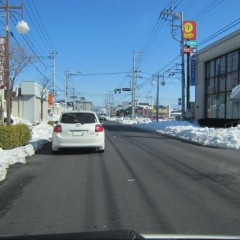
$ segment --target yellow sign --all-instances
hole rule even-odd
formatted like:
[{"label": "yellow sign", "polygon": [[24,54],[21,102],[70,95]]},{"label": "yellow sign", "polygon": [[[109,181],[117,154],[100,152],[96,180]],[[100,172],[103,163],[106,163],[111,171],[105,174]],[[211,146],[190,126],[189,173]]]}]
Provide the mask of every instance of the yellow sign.
[{"label": "yellow sign", "polygon": [[194,21],[183,21],[183,38],[186,40],[196,40],[196,22]]}]

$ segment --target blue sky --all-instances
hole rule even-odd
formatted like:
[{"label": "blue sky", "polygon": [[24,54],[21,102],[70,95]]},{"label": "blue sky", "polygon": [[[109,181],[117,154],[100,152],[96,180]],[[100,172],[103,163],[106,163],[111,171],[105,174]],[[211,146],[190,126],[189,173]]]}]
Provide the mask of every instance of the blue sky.
[{"label": "blue sky", "polygon": [[[42,60],[32,66],[28,67],[18,78],[18,83],[24,80],[42,81],[43,75],[52,78],[52,63],[48,56],[51,51],[57,51],[56,64],[56,80],[58,99],[63,99],[64,81],[64,71],[68,70],[74,73],[78,71],[82,72],[81,76],[76,76],[69,79],[69,86],[70,90],[74,88],[78,96],[83,97],[99,106],[104,105],[106,94],[113,93],[114,88],[130,87],[133,61],[133,51],[136,50],[136,64],[141,72],[139,74],[142,78],[137,79],[137,95],[139,102],[151,101],[147,97],[156,98],[156,88],[151,83],[152,74],[159,72],[166,74],[166,70],[180,63],[180,58],[169,64],[180,52],[180,43],[171,37],[171,29],[168,22],[159,17],[163,9],[169,9],[172,1],[176,12],[183,11],[185,20],[195,20],[197,24],[197,42],[200,43],[221,29],[239,18],[240,0],[234,0],[153,0],[44,0],[25,0],[24,20],[29,23],[30,31],[24,39],[12,28],[16,39],[23,45],[31,46],[31,50]],[[160,87],[160,104],[165,105],[177,106],[177,100],[181,95],[181,81],[177,78],[165,78],[166,85]],[[130,92],[119,94],[114,94],[114,104],[120,104],[124,101],[131,101]],[[235,30],[240,27],[238,20],[236,26],[224,32],[215,38],[197,47],[200,49]],[[194,88],[191,88],[191,100],[194,100]],[[19,0],[10,0],[10,4],[18,4]],[[139,59],[138,52],[145,50]],[[16,40],[11,39],[11,44]]]}]

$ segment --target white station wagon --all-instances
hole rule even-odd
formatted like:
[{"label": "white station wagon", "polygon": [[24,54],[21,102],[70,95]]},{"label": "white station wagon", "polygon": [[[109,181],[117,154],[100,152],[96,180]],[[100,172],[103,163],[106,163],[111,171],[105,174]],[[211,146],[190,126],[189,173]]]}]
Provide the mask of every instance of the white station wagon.
[{"label": "white station wagon", "polygon": [[105,148],[105,134],[104,129],[95,113],[91,111],[72,111],[70,112],[64,112],[55,126],[54,125],[52,136],[52,149],[53,153],[57,153],[61,148],[96,148],[100,152],[104,152]]}]

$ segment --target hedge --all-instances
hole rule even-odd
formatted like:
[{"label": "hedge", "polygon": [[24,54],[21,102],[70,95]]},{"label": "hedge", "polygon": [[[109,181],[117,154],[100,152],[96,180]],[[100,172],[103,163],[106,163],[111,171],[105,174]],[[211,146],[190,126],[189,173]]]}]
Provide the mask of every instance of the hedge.
[{"label": "hedge", "polygon": [[23,146],[27,144],[31,138],[31,132],[28,126],[24,124],[15,124],[17,125],[1,126],[0,127],[0,148],[5,149],[3,150],[13,149],[18,147]]}]

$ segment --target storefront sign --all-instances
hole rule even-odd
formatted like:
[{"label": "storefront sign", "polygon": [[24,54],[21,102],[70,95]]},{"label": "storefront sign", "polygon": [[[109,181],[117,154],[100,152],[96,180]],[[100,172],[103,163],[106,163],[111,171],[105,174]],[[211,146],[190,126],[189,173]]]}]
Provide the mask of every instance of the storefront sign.
[{"label": "storefront sign", "polygon": [[188,47],[184,46],[184,51],[185,55],[187,52],[188,54],[192,53],[196,53],[197,49],[196,51],[196,48],[192,47]]},{"label": "storefront sign", "polygon": [[184,40],[196,40],[196,22],[194,21],[183,21],[183,36]]},{"label": "storefront sign", "polygon": [[196,84],[196,59],[194,54],[191,59],[190,78],[190,84],[191,86],[195,86]]}]

